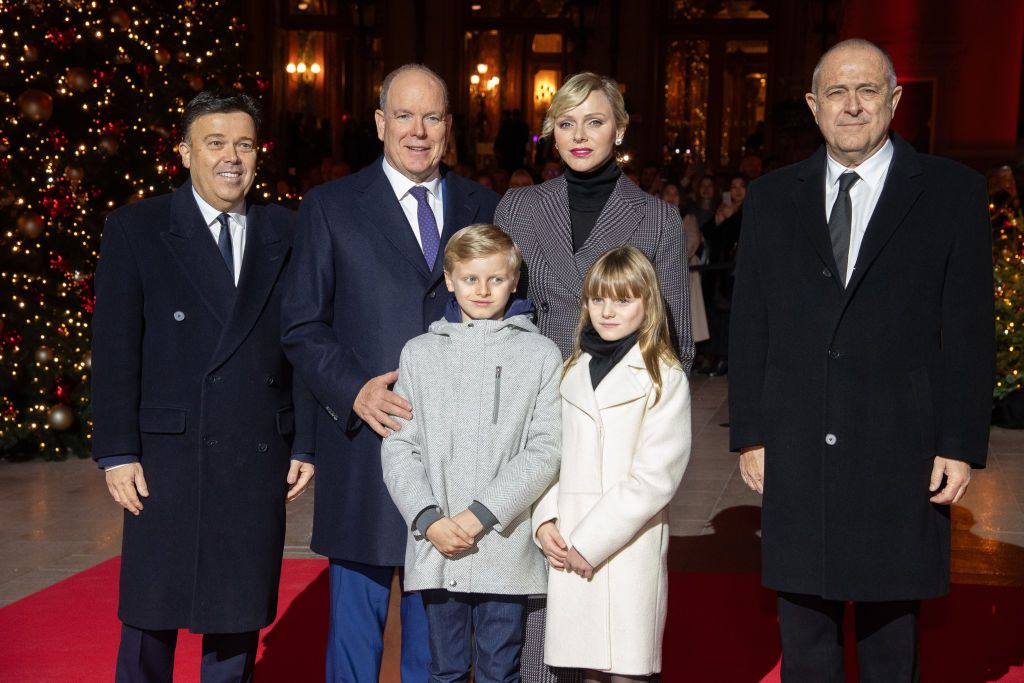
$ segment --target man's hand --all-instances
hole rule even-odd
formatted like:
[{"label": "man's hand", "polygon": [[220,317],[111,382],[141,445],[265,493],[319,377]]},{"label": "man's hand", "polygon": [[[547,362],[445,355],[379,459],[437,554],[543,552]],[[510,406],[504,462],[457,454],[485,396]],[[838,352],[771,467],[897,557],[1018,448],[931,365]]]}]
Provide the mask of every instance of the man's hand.
[{"label": "man's hand", "polygon": [[398,380],[398,370],[387,373],[370,379],[359,392],[355,400],[353,408],[357,415],[381,437],[386,437],[393,431],[398,431],[401,427],[390,417],[397,416],[407,420],[412,418],[412,407],[410,403],[387,388]]},{"label": "man's hand", "polygon": [[764,481],[764,447],[749,447],[751,448],[742,449],[739,461],[739,468],[743,481],[753,490],[760,494],[763,494]]},{"label": "man's hand", "polygon": [[594,567],[574,548],[570,548],[567,554],[565,564],[567,571],[574,573],[585,579],[589,580],[593,577]]},{"label": "man's hand", "polygon": [[109,469],[105,473],[107,486],[114,500],[132,514],[138,516],[144,507],[138,496],[149,497],[149,491],[144,477],[141,463],[136,462]]},{"label": "man's hand", "polygon": [[[967,489],[971,475],[971,469],[970,464],[966,462],[935,456],[929,486],[929,492],[939,492],[930,498],[931,502],[944,505],[954,504],[960,501]],[[946,485],[940,492],[939,490],[944,474],[946,478]]]},{"label": "man's hand", "polygon": [[302,494],[313,477],[315,468],[313,464],[303,462],[293,459],[290,463],[289,471],[286,478],[286,482],[290,487],[287,492],[286,497],[286,503],[290,503]]},{"label": "man's hand", "polygon": [[473,538],[452,519],[445,517],[431,524],[425,533],[426,537],[439,552],[446,557],[450,558],[471,548],[474,544]]},{"label": "man's hand", "polygon": [[452,518],[454,522],[466,532],[470,536],[474,539],[483,531],[483,525],[472,511],[468,509],[459,513]]},{"label": "man's hand", "polygon": [[537,529],[536,536],[541,545],[543,553],[548,560],[550,565],[555,569],[561,571],[565,569],[565,563],[567,555],[567,546],[556,525],[553,519],[544,523]]}]

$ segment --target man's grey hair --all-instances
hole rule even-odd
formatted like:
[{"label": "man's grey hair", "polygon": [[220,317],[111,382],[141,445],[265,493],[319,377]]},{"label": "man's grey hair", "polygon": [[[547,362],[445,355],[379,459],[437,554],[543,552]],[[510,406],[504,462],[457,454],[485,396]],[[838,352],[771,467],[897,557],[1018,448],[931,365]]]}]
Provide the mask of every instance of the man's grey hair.
[{"label": "man's grey hair", "polygon": [[842,41],[828,49],[819,59],[813,71],[812,77],[811,92],[817,95],[820,82],[821,70],[826,59],[835,51],[847,48],[856,48],[873,50],[881,57],[885,68],[886,83],[888,87],[887,96],[891,98],[897,84],[897,79],[893,61],[887,52],[872,42],[862,39],[855,38]]},{"label": "man's grey hair", "polygon": [[381,111],[387,111],[387,99],[390,88],[395,78],[404,73],[412,71],[418,71],[422,72],[437,82],[442,92],[443,103],[444,109],[443,113],[447,114],[449,105],[448,90],[445,81],[434,71],[425,65],[414,63],[410,63],[399,67],[392,71],[387,75],[382,83],[379,100],[379,107]]}]

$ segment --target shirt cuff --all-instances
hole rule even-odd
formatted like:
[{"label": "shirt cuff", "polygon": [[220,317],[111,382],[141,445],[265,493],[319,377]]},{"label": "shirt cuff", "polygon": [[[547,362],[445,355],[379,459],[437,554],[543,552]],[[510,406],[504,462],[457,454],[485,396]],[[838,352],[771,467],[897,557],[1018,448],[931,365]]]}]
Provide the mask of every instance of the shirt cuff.
[{"label": "shirt cuff", "polygon": [[310,453],[295,453],[291,455],[291,460],[299,461],[299,462],[307,464],[315,464],[314,454]]},{"label": "shirt cuff", "polygon": [[101,457],[96,459],[97,466],[103,470],[108,470],[115,467],[139,462],[137,455],[125,454],[123,455],[114,455]]},{"label": "shirt cuff", "polygon": [[429,506],[420,512],[415,519],[413,523],[413,528],[425,537],[427,529],[435,522],[438,521],[444,517],[443,513],[440,507],[436,506]]},{"label": "shirt cuff", "polygon": [[499,521],[487,507],[478,501],[474,500],[467,508],[474,514],[482,525],[485,532],[497,525]]}]

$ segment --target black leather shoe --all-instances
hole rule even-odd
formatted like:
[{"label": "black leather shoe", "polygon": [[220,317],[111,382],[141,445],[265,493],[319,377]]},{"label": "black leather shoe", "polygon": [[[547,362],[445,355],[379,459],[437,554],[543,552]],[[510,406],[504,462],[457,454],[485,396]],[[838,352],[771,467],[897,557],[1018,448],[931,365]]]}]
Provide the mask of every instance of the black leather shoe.
[{"label": "black leather shoe", "polygon": [[722,376],[727,374],[728,370],[728,365],[726,361],[720,360],[707,372],[708,376]]}]

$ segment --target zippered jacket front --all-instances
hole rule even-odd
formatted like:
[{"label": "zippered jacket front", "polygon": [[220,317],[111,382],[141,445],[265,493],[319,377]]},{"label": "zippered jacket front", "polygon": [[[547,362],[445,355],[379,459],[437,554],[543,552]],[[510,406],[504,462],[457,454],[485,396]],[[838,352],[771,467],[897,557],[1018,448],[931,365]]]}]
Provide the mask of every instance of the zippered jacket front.
[{"label": "zippered jacket front", "polygon": [[[428,333],[413,339],[403,348],[395,392],[413,403],[412,420],[397,419],[402,428],[383,441],[381,458],[385,483],[410,530],[405,563],[405,589],[521,595],[546,593],[547,577],[546,560],[531,539],[530,508],[555,478],[560,464],[560,406],[559,387],[562,360],[557,345],[543,336],[526,316],[515,315],[506,320],[453,323],[442,320],[432,324]],[[447,559],[413,526],[421,512],[436,505],[444,516],[455,516],[476,501],[487,509],[498,522],[478,538],[475,547],[453,559]]]}]

